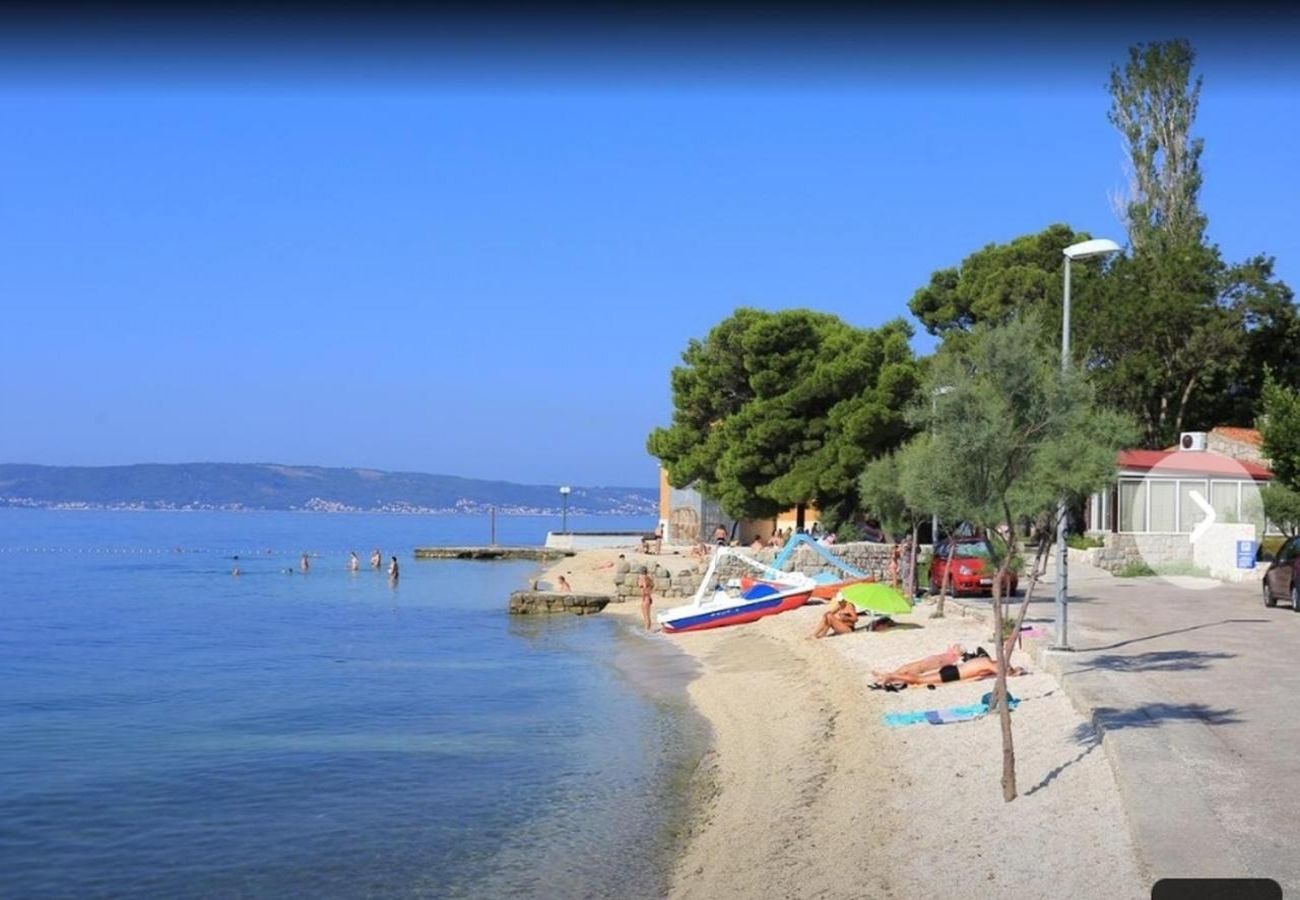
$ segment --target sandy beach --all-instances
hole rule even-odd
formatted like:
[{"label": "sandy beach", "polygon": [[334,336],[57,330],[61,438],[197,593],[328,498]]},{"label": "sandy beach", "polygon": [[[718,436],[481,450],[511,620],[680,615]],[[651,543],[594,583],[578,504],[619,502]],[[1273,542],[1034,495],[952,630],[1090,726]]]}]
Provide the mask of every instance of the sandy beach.
[{"label": "sandy beach", "polygon": [[[695,778],[695,812],[689,838],[672,876],[670,896],[690,900],[766,897],[833,898],[908,898],[1004,888],[1024,897],[1092,896],[1139,897],[1148,895],[1109,762],[1098,741],[1050,675],[1037,669],[1026,652],[1015,660],[1032,671],[1009,682],[1011,693],[1022,701],[1013,714],[1019,798],[1007,805],[1001,798],[1001,735],[995,716],[958,724],[886,727],[882,714],[971,704],[992,688],[992,681],[948,684],[934,690],[914,686],[896,694],[870,690],[871,671],[939,651],[952,643],[990,648],[990,626],[952,606],[944,619],[932,619],[933,605],[921,604],[891,631],[808,639],[825,607],[813,605],[745,625],[663,637],[694,657],[700,674],[689,684],[689,697],[712,728],[712,746]],[[590,550],[556,564],[540,577],[549,582],[564,573],[576,591],[612,592],[613,565],[622,551],[632,564],[666,562],[676,568],[692,564],[686,555],[647,556],[619,550]],[[639,603],[611,603],[602,614],[627,618],[629,627],[639,627]],[[656,612],[683,601],[654,599]]]}]

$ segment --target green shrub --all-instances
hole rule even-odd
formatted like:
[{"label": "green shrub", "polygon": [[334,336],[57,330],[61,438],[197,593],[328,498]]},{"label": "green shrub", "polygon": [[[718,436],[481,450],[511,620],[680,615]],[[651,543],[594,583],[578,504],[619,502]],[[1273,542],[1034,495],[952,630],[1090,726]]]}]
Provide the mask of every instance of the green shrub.
[{"label": "green shrub", "polygon": [[1155,568],[1156,574],[1168,576],[1173,575],[1212,578],[1210,571],[1189,561],[1174,561],[1167,563],[1162,563]]},{"label": "green shrub", "polygon": [[1077,550],[1083,550],[1104,547],[1104,539],[1085,535],[1073,534],[1075,535],[1068,535],[1066,543],[1069,548]]},{"label": "green shrub", "polygon": [[840,525],[835,534],[837,543],[859,542],[867,539],[867,535],[864,529],[852,522],[847,522]]},{"label": "green shrub", "polygon": [[1266,535],[1260,542],[1260,550],[1275,558],[1283,543],[1288,539],[1282,535]]},{"label": "green shrub", "polygon": [[1139,577],[1157,575],[1156,571],[1143,561],[1135,561],[1127,564],[1115,573],[1117,577]]}]

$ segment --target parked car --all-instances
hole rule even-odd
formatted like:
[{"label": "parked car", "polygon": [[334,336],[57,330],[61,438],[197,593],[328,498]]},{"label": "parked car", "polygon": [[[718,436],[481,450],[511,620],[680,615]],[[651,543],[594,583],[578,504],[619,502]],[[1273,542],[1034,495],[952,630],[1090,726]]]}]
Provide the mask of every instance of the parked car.
[{"label": "parked car", "polygon": [[[1297,570],[1300,565],[1300,535],[1289,539],[1281,546],[1265,571],[1262,581],[1262,590],[1264,602],[1267,607],[1274,607],[1279,599],[1288,600],[1295,611],[1300,612],[1300,579],[1296,578]],[[1269,558],[1265,554],[1261,553],[1261,561]]]},{"label": "parked car", "polygon": [[[992,547],[986,538],[978,537],[955,538],[956,547],[952,563],[951,579],[948,590],[955,595],[969,595],[973,594],[991,596],[997,568]],[[939,593],[948,575],[949,540],[942,540],[936,547],[929,568],[930,593]],[[1016,571],[1009,571],[1003,586],[1003,596],[1013,596],[1018,588],[1018,577]]]}]

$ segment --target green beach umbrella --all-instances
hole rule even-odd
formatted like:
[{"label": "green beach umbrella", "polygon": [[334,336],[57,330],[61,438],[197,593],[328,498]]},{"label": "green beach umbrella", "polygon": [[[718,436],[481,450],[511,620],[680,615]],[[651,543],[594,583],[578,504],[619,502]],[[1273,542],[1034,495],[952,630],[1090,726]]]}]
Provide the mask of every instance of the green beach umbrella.
[{"label": "green beach umbrella", "polygon": [[911,606],[903,595],[889,585],[882,583],[857,583],[844,588],[838,593],[860,611],[870,612],[880,615],[905,614],[911,612]]}]

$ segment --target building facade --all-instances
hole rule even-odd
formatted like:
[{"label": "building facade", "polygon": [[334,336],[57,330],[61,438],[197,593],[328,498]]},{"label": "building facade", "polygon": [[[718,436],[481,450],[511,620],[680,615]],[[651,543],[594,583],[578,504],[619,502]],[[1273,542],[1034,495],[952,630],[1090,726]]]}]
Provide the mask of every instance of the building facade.
[{"label": "building facade", "polygon": [[[726,515],[716,501],[706,497],[693,487],[675,488],[670,485],[666,470],[660,467],[659,518],[667,544],[689,544],[711,540],[719,524],[726,529],[730,539],[746,545],[757,538],[766,542],[776,530],[794,529],[797,516],[796,509],[787,510],[771,520],[738,520]],[[819,520],[816,509],[810,506],[804,511],[804,528],[809,529]]]},{"label": "building facade", "polygon": [[1206,517],[1205,504],[1214,509],[1216,522],[1227,523],[1263,523],[1263,512],[1258,489],[1273,478],[1260,452],[1258,432],[1252,429],[1216,428],[1187,450],[1181,446],[1164,450],[1124,450],[1118,455],[1118,481],[1107,490],[1093,495],[1086,511],[1086,530],[1091,533],[1188,534]]}]

